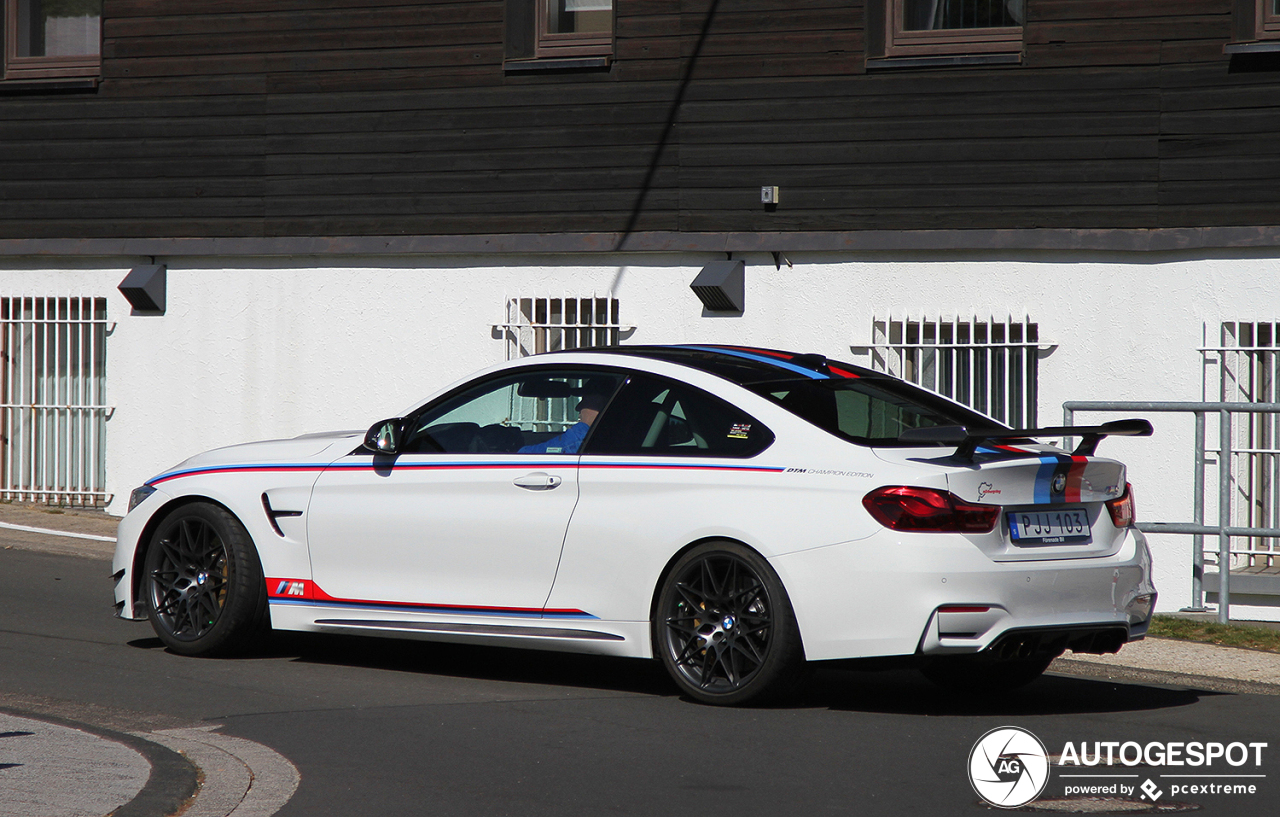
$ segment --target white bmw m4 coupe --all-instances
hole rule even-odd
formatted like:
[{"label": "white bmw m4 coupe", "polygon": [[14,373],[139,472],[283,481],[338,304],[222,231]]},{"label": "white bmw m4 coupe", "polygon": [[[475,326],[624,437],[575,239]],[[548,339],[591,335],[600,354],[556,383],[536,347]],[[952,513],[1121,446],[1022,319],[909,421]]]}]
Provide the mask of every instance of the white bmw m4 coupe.
[{"label": "white bmw m4 coupe", "polygon": [[[114,565],[116,611],[123,619],[148,620],[171,651],[184,655],[232,654],[271,629],[403,637],[659,659],[686,696],[711,704],[761,703],[791,689],[807,662],[862,660],[865,666],[915,665],[938,683],[996,690],[1030,682],[1062,651],[1109,653],[1145,634],[1156,597],[1147,542],[1134,525],[1134,504],[1123,463],[1094,456],[1100,440],[1109,435],[1149,436],[1146,420],[1124,420],[1093,427],[1015,429],[891,376],[817,356],[739,346],[617,347],[538,355],[490,368],[367,430],[236,445],[196,455],[135,489],[120,527]],[[1037,439],[1080,438],[1071,452]]]}]

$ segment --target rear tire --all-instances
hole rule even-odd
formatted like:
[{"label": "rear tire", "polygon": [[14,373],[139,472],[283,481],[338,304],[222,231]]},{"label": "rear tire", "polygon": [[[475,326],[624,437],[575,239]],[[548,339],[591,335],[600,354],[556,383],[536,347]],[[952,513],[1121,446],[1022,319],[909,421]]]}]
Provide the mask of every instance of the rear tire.
[{"label": "rear tire", "polygon": [[184,655],[205,656],[238,652],[248,647],[267,622],[267,601],[261,564],[250,536],[236,517],[220,506],[198,501],[176,508],[165,517],[153,534],[144,562],[143,592],[149,621],[158,636],[170,650]]},{"label": "rear tire", "polygon": [[758,553],[736,542],[718,541],[701,544],[683,555],[675,564],[661,587],[653,628],[654,647],[666,669],[684,693],[701,702],[716,705],[763,704],[791,690],[799,680],[804,666],[804,653],[800,634],[788,596],[771,567]]}]

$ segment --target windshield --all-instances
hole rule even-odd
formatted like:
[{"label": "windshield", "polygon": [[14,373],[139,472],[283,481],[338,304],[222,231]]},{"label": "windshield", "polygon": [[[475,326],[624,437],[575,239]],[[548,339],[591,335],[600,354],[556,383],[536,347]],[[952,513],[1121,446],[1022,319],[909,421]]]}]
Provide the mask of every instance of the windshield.
[{"label": "windshield", "polygon": [[966,426],[970,431],[1001,429],[1002,425],[990,418],[899,380],[861,377],[856,379],[789,380],[747,384],[747,388],[769,399],[811,423],[843,439],[866,446],[922,446],[920,442],[904,443],[897,439],[904,430],[942,426]]}]

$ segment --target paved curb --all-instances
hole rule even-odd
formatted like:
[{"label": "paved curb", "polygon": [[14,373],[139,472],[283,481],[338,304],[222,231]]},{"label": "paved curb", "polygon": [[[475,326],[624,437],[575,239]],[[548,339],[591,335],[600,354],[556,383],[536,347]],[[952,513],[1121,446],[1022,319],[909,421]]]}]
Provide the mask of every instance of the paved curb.
[{"label": "paved curb", "polygon": [[1280,694],[1280,654],[1259,650],[1246,649],[1157,637],[1150,637],[1124,646],[1118,654],[1093,655],[1068,653],[1050,666],[1059,670],[1099,677],[1195,686],[1204,689],[1237,693]]},{"label": "paved curb", "polygon": [[[165,817],[180,814],[184,817],[271,817],[288,803],[300,785],[300,774],[291,762],[267,746],[242,738],[217,733],[218,725],[139,732],[124,732],[40,712],[3,706],[0,713],[22,723],[22,727],[37,730],[43,725],[74,731],[75,754],[93,758],[74,780],[75,785],[92,790],[115,775],[116,795],[97,799],[97,803],[118,803],[128,797],[127,779],[121,776],[118,762],[111,767],[106,759],[122,747],[140,756],[149,766],[145,782],[135,782],[133,797],[107,813],[109,817]],[[36,739],[37,752],[52,753],[70,737],[57,732],[43,734],[20,731],[5,736]],[[6,799],[4,790],[0,790],[0,814],[29,817],[20,790],[16,799]],[[86,802],[68,805],[50,814],[103,814],[109,806],[104,805],[95,813],[93,797]],[[133,780],[142,780],[135,768]],[[100,757],[98,768],[91,765]],[[117,744],[114,750],[105,743]]]},{"label": "paved curb", "polygon": [[1138,668],[1066,657],[1060,657],[1050,665],[1048,672],[1071,676],[1113,681],[1123,683],[1155,684],[1169,686],[1176,686],[1229,694],[1251,694],[1280,695],[1280,685],[1203,675]]},{"label": "paved curb", "polygon": [[120,744],[138,753],[150,764],[150,772],[146,782],[130,801],[111,812],[111,817],[153,817],[176,814],[197,791],[197,771],[195,766],[180,754],[162,745],[135,734],[125,733],[45,714],[37,714],[0,706],[0,712],[13,717],[63,727],[94,736],[102,740]]},{"label": "paved curb", "polygon": [[262,744],[236,737],[215,733],[218,725],[197,728],[164,730],[139,736],[181,752],[195,763],[204,775],[204,781],[195,799],[182,817],[271,817],[291,799],[300,782],[300,776],[295,766],[280,754]]}]

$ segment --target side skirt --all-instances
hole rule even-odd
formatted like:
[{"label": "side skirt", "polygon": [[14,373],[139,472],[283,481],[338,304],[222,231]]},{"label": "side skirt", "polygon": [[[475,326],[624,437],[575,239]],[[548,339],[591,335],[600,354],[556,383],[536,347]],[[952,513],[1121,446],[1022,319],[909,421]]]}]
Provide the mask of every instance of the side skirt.
[{"label": "side skirt", "polygon": [[616,634],[584,630],[475,623],[463,623],[453,624],[445,623],[352,619],[320,619],[315,621],[315,625],[339,627],[349,629],[394,630],[412,632],[509,636],[616,641],[625,641],[624,637]]}]

